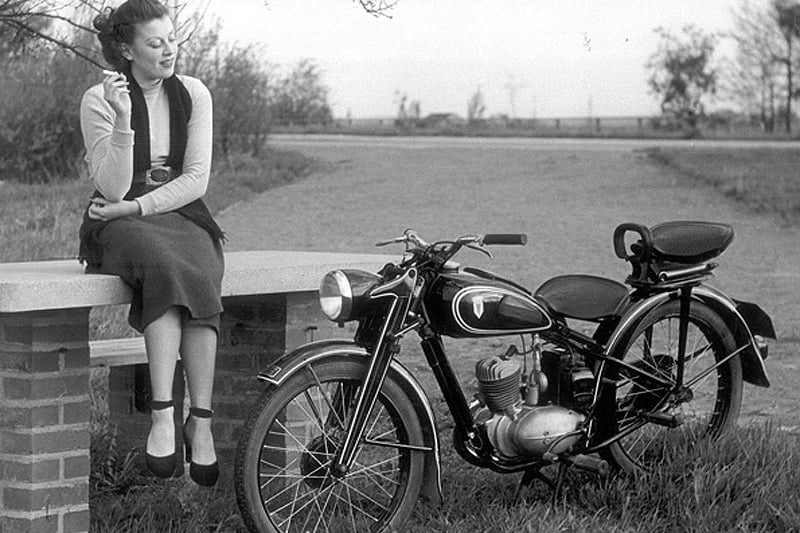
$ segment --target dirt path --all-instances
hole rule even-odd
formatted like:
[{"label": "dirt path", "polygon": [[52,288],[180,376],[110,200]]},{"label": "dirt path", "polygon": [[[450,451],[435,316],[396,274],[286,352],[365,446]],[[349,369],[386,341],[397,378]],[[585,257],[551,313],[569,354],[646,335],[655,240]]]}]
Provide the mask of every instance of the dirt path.
[{"label": "dirt path", "polygon": [[800,426],[800,389],[797,385],[800,336],[800,231],[779,227],[767,216],[754,214],[712,190],[648,161],[641,153],[625,143],[566,143],[511,140],[484,142],[474,139],[385,139],[299,138],[276,143],[332,162],[332,171],[260,195],[226,210],[218,219],[230,238],[228,249],[285,249],[400,253],[395,249],[375,250],[374,242],[401,234],[406,227],[413,227],[428,240],[470,233],[525,232],[530,236],[527,247],[495,248],[496,261],[489,262],[472,253],[460,259],[504,273],[532,288],[554,275],[573,272],[590,272],[622,280],[628,273],[626,265],[614,256],[610,239],[616,225],[627,220],[651,224],[674,219],[720,220],[734,225],[737,237],[722,260],[712,285],[737,298],[757,302],[772,315],[781,341],[772,347],[767,366],[774,386],[769,390],[748,386],[742,408],[743,419],[777,417],[787,426]]}]

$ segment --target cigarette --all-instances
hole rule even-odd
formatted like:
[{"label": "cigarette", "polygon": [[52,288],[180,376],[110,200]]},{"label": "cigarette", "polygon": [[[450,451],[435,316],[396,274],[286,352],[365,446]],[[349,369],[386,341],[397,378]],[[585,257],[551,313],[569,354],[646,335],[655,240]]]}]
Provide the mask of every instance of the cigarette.
[{"label": "cigarette", "polygon": [[107,70],[103,69],[105,70],[102,70],[103,74],[108,75],[119,75],[120,73],[115,71]]}]

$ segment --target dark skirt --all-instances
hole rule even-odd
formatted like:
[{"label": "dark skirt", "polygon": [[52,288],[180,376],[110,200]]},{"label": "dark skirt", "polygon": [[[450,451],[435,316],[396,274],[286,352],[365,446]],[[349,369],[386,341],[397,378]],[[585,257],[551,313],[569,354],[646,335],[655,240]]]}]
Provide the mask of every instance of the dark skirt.
[{"label": "dark skirt", "polygon": [[149,324],[160,317],[171,307],[180,307],[186,324],[210,326],[219,331],[219,315],[222,311],[221,296],[221,285],[224,268],[224,260],[221,244],[212,238],[209,233],[179,213],[171,212],[157,215],[118,218],[107,223],[96,236],[95,241],[101,250],[101,262],[99,268],[91,268],[91,272],[118,275],[132,288],[133,294],[129,316],[129,324],[140,333]]}]

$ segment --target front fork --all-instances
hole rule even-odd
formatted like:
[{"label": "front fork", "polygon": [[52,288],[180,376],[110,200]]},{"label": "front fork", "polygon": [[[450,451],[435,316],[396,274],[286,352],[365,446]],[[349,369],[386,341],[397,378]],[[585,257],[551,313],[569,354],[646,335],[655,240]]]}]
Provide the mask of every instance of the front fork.
[{"label": "front fork", "polygon": [[356,401],[356,406],[346,432],[344,441],[331,465],[331,474],[335,477],[344,477],[349,471],[353,463],[359,446],[363,439],[369,416],[375,405],[393,359],[399,351],[399,344],[403,328],[417,283],[417,270],[412,268],[402,276],[374,290],[370,297],[376,300],[386,299],[390,302],[385,320],[375,346],[373,356]]}]

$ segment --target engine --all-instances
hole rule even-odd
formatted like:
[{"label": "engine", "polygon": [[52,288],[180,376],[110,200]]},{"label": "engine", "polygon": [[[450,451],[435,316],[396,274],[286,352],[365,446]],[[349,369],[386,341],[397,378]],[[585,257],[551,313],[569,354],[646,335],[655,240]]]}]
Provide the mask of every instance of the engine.
[{"label": "engine", "polygon": [[[543,351],[537,338],[534,347],[533,368],[527,376],[523,375],[522,364],[508,357],[493,356],[482,359],[476,364],[475,371],[479,389],[478,404],[473,409],[473,415],[476,422],[483,425],[490,441],[499,455],[508,459],[531,457],[542,457],[546,454],[560,454],[569,451],[583,436],[582,427],[585,417],[579,411],[591,403],[594,386],[594,376],[588,368],[574,361],[570,354],[558,349]],[[511,352],[517,351],[512,347]]]}]

